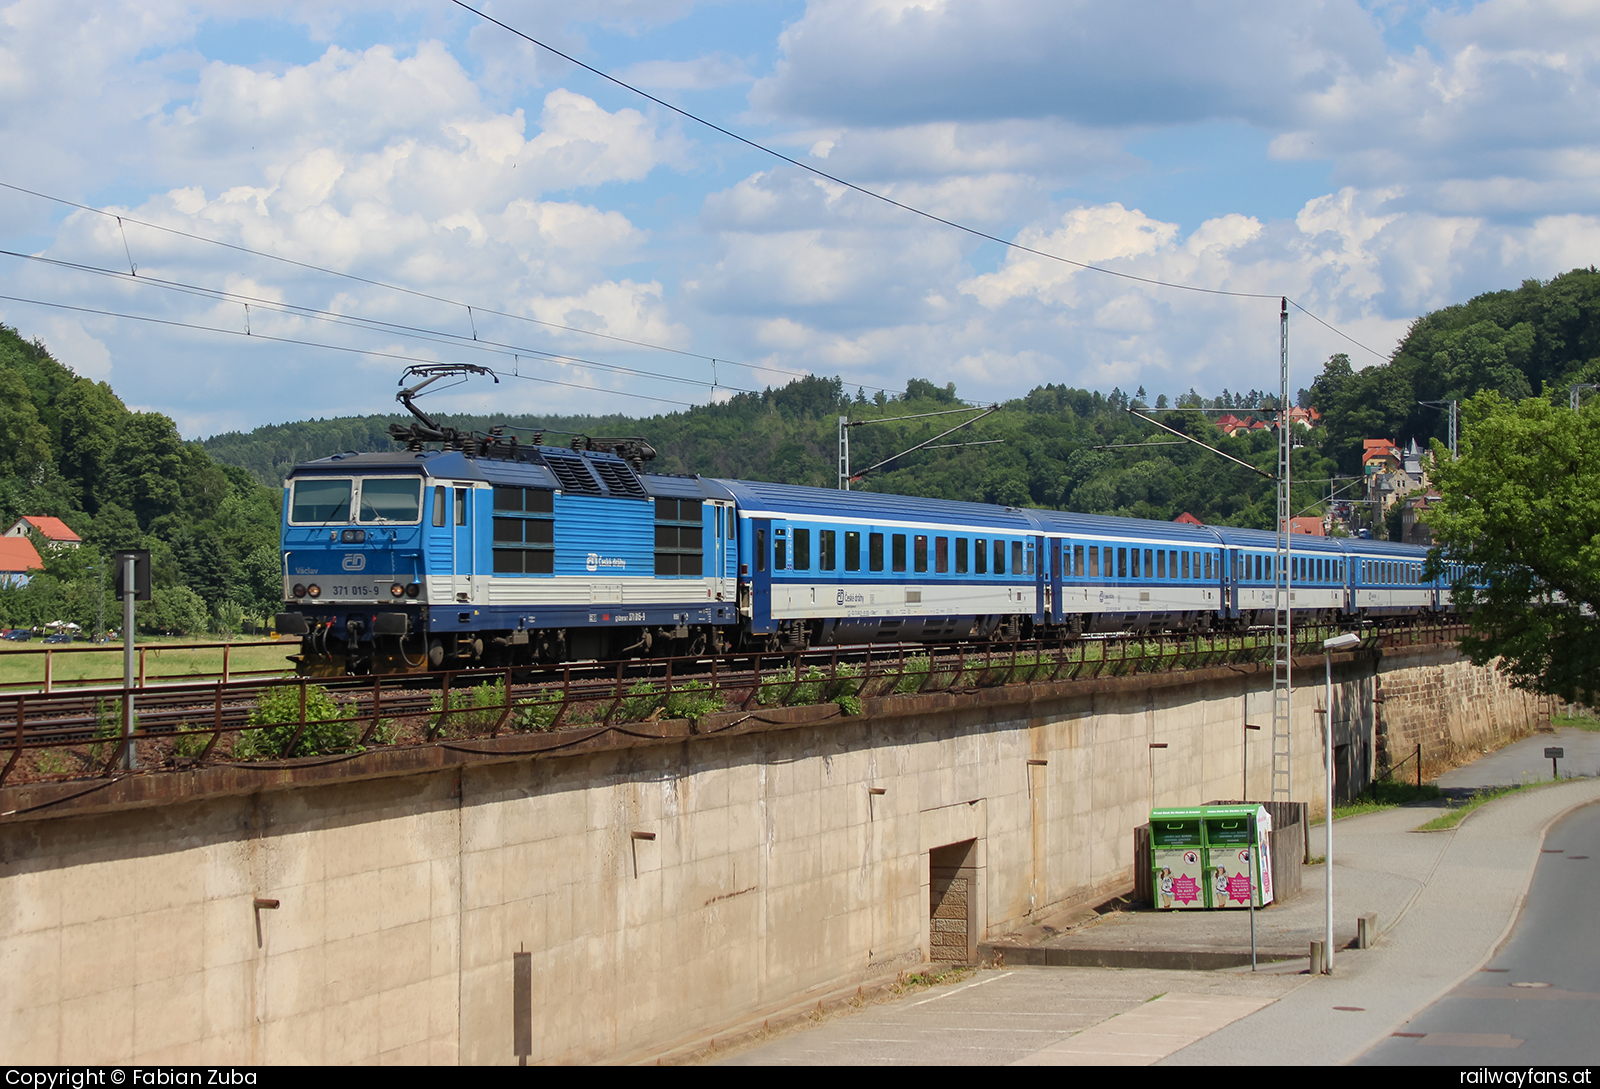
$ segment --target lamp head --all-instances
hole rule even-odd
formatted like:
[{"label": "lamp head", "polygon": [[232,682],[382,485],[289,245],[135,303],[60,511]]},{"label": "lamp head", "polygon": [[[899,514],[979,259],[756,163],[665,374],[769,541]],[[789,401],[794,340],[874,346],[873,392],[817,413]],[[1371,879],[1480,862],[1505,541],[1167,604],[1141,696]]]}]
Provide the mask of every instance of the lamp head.
[{"label": "lamp head", "polygon": [[1324,640],[1322,645],[1325,651],[1332,651],[1352,648],[1360,645],[1361,638],[1357,633],[1347,632]]}]

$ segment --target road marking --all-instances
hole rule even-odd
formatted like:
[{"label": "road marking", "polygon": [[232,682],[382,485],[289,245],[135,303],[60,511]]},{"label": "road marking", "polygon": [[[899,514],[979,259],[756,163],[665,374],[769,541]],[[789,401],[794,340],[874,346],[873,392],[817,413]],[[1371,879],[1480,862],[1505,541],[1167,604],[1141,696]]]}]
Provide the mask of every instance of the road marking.
[{"label": "road marking", "polygon": [[999,975],[971,982],[943,993],[911,1004],[912,1008],[918,1006],[949,997],[954,994],[1005,978],[1016,973],[1012,972],[1005,972]]}]

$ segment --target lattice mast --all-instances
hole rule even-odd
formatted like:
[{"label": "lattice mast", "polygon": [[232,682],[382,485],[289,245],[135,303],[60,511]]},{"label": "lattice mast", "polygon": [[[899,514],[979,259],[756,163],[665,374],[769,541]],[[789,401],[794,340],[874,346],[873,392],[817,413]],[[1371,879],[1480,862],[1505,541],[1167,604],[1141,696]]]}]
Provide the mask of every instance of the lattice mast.
[{"label": "lattice mast", "polygon": [[1278,436],[1279,442],[1276,479],[1278,532],[1275,568],[1272,723],[1271,801],[1290,801],[1292,788],[1291,702],[1292,640],[1291,471],[1292,429],[1289,416],[1288,309],[1285,297],[1280,304],[1280,395]]}]

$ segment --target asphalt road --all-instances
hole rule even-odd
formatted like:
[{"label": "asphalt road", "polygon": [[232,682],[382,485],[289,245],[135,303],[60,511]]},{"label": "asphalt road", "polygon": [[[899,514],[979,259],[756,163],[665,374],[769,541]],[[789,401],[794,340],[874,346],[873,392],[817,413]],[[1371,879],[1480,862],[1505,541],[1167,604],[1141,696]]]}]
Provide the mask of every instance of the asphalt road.
[{"label": "asphalt road", "polygon": [[1594,938],[1595,905],[1600,902],[1600,805],[1590,805],[1561,819],[1547,834],[1523,910],[1509,941],[1483,969],[1417,1015],[1356,1061],[1366,1065],[1585,1065],[1600,1062],[1600,944]]}]

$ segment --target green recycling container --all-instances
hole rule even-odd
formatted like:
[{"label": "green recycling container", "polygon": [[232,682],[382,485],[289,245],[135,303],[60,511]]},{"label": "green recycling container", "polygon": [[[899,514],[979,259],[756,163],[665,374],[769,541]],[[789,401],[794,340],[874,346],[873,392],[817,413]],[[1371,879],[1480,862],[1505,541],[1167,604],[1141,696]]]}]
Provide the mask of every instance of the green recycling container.
[{"label": "green recycling container", "polygon": [[1155,905],[1160,910],[1185,909],[1202,909],[1209,906],[1206,890],[1205,845],[1203,835],[1203,808],[1157,809],[1151,812],[1151,839],[1152,887]]},{"label": "green recycling container", "polygon": [[1263,907],[1273,899],[1270,860],[1266,850],[1272,822],[1264,807],[1256,805],[1152,809],[1151,815],[1151,857],[1154,906],[1159,910],[1234,908]]},{"label": "green recycling container", "polygon": [[1272,900],[1270,857],[1266,850],[1271,829],[1271,819],[1263,806],[1205,806],[1202,821],[1206,845],[1205,869],[1210,906],[1217,908],[1250,908],[1253,899],[1255,907],[1263,907]]}]

